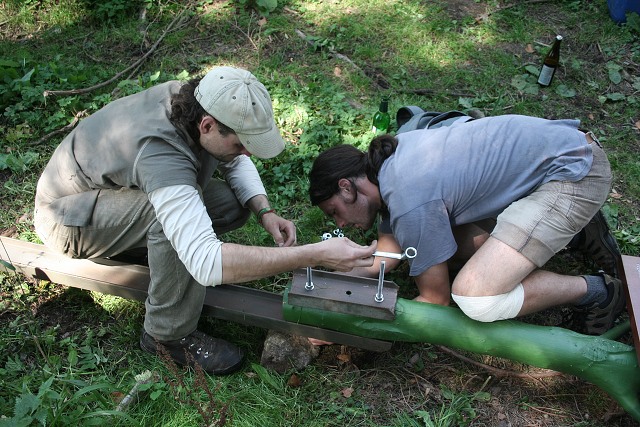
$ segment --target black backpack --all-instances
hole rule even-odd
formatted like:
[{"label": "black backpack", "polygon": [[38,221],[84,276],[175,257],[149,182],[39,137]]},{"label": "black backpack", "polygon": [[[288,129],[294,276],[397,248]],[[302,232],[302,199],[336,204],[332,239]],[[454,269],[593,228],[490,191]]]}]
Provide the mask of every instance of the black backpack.
[{"label": "black backpack", "polygon": [[429,111],[425,111],[421,108],[416,106],[405,106],[398,110],[396,116],[396,122],[398,127],[397,134],[419,129],[431,129],[445,126],[449,126],[454,123],[460,121],[467,122],[475,119],[466,114],[459,111],[437,112]]}]

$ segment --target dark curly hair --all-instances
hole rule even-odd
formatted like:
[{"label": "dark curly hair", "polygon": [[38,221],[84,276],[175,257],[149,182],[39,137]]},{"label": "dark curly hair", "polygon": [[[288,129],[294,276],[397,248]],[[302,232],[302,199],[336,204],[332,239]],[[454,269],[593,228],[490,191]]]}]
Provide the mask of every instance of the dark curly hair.
[{"label": "dark curly hair", "polygon": [[345,178],[350,180],[365,176],[374,184],[378,185],[378,174],[385,160],[394,153],[397,147],[398,141],[394,136],[387,134],[374,138],[369,145],[368,153],[365,153],[350,145],[337,145],[321,153],[314,162],[309,175],[309,196],[312,205],[316,205],[330,198],[339,192],[338,180]]},{"label": "dark curly hair", "polygon": [[[182,85],[178,93],[171,96],[171,111],[170,120],[185,129],[194,141],[199,141],[200,135],[198,127],[203,117],[209,115],[196,99],[193,94],[201,79],[191,79]],[[218,128],[221,135],[225,136],[236,133],[231,128],[218,121]]]}]

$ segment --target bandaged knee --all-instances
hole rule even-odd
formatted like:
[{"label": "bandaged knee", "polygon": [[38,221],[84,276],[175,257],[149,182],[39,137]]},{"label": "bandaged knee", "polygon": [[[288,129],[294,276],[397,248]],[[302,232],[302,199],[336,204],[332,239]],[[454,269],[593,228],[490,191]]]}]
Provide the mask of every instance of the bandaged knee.
[{"label": "bandaged knee", "polygon": [[524,289],[521,282],[510,292],[498,295],[490,296],[480,296],[476,297],[468,296],[463,296],[452,294],[453,299],[461,310],[469,317],[480,322],[490,322],[514,318],[518,315],[524,303]]}]

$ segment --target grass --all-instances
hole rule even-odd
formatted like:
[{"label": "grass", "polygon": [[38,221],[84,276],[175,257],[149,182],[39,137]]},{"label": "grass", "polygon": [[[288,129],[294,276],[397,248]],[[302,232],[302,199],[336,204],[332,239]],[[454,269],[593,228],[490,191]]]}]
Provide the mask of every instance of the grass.
[{"label": "grass", "polygon": [[[582,0],[507,5],[491,0],[425,1],[411,0],[281,0],[265,19],[242,5],[263,5],[264,1],[195,1],[140,68],[129,71],[112,84],[84,94],[43,97],[42,91],[87,88],[112,78],[147,52],[185,5],[180,1],[9,0],[0,4],[0,130],[3,148],[0,152],[0,231],[35,242],[31,215],[36,182],[42,168],[64,134],[41,138],[69,124],[79,112],[91,113],[116,98],[170,79],[200,76],[214,65],[234,65],[251,69],[270,90],[279,127],[289,144],[285,153],[274,159],[256,161],[275,208],[297,224],[299,243],[313,242],[336,225],[308,205],[306,175],[316,154],[333,144],[348,143],[363,148],[368,144],[371,119],[383,95],[391,95],[390,112],[404,105],[419,105],[431,110],[478,109],[487,115],[514,113],[553,118],[578,118],[602,139],[614,170],[613,192],[604,209],[625,254],[640,255],[639,161],[640,21],[631,16],[628,25],[617,26],[609,19],[605,1]],[[567,377],[534,381],[494,378],[428,344],[397,343],[389,353],[379,354],[337,346],[324,348],[320,358],[304,371],[279,376],[258,365],[266,331],[212,319],[201,319],[200,328],[248,349],[248,366],[234,376],[201,379],[196,372],[175,371],[169,364],[136,349],[145,308],[141,303],[0,274],[0,425],[108,425],[183,426],[218,425],[249,426],[406,426],[495,425],[503,419],[515,425],[636,425],[629,417],[619,413],[604,392]],[[563,34],[562,65],[551,88],[538,88],[535,74],[555,34]],[[146,369],[160,376],[122,416],[111,412]],[[270,237],[254,223],[227,236],[226,240],[257,245],[272,245]],[[273,292],[282,292],[290,276],[286,274],[249,284]],[[402,268],[393,275],[405,298],[416,292]],[[344,230],[349,237],[365,243],[375,234]],[[492,359],[507,369],[522,370],[527,368]],[[465,355],[483,361],[482,355]]]}]

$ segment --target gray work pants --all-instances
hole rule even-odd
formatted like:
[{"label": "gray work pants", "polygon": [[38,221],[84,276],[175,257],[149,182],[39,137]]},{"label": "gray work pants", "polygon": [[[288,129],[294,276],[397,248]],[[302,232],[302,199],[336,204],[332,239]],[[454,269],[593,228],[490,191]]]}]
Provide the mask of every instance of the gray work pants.
[{"label": "gray work pants", "polygon": [[[139,190],[121,189],[117,190],[101,190],[93,214],[91,225],[84,227],[65,226],[55,222],[45,209],[35,209],[34,220],[36,231],[46,245],[70,257],[86,259],[114,256],[131,250],[147,247],[150,272],[150,283],[146,303],[145,330],[158,340],[173,340],[182,338],[195,330],[201,313],[206,289],[191,276],[166,237],[146,194]],[[217,235],[236,229],[245,224],[250,215],[250,211],[242,207],[227,183],[213,178],[201,194]]]}]

